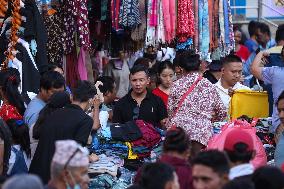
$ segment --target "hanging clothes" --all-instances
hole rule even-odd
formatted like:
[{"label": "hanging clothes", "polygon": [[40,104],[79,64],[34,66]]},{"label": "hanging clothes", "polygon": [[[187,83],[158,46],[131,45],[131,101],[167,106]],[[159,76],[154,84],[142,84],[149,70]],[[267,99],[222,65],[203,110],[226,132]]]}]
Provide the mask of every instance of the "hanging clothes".
[{"label": "hanging clothes", "polygon": [[159,43],[164,43],[166,42],[165,37],[164,19],[163,14],[163,5],[161,0],[158,5],[159,6],[158,9],[159,7],[158,12],[158,19],[157,34],[157,39]]},{"label": "hanging clothes", "polygon": [[208,0],[199,0],[198,4],[199,10],[199,47],[199,51],[201,54],[201,59],[206,60],[208,56],[209,50],[210,37],[209,30],[209,24],[208,5]]},{"label": "hanging clothes", "polygon": [[75,50],[72,51],[72,52],[66,55],[66,82],[67,86],[74,87],[76,86],[78,80],[80,80],[80,76],[78,72],[78,68],[77,61],[78,63],[77,55]]},{"label": "hanging clothes", "polygon": [[150,27],[150,22],[152,6],[153,0],[148,0],[147,7],[147,25],[146,40],[145,45],[148,46],[150,45],[155,46],[156,42],[156,28],[151,26]]},{"label": "hanging clothes", "polygon": [[213,24],[212,29],[212,48],[214,49],[218,47],[218,45],[219,41],[218,41],[220,33],[219,26],[219,0],[213,0],[213,9],[212,24]]},{"label": "hanging clothes", "polygon": [[141,20],[139,10],[139,0],[122,0],[122,3],[120,7],[119,20],[119,24],[122,26],[127,27],[134,28],[141,23]]},{"label": "hanging clothes", "polygon": [[54,14],[49,16],[47,15],[44,16],[44,22],[48,35],[48,40],[46,45],[47,47],[48,64],[58,64],[62,65],[63,63],[63,46],[61,42],[60,42],[63,37],[63,29],[64,25],[62,21],[61,14],[62,14],[60,9],[57,9],[57,12]]},{"label": "hanging clothes", "polygon": [[112,0],[111,3],[111,12],[112,24],[112,28],[117,31],[120,30],[119,23],[119,14],[120,10],[121,0]]},{"label": "hanging clothes", "polygon": [[152,3],[152,8],[150,14],[150,21],[149,25],[153,27],[156,27],[157,25],[157,18],[158,18],[157,16],[158,0],[153,0]]},{"label": "hanging clothes", "polygon": [[176,5],[175,0],[162,0],[163,8],[164,23],[165,29],[165,38],[167,42],[171,42],[175,37],[176,19]]},{"label": "hanging clothes", "polygon": [[80,51],[78,59],[78,70],[80,77],[81,80],[88,80],[88,77],[86,67],[86,53],[84,49],[85,48],[80,48]]},{"label": "hanging clothes", "polygon": [[178,1],[178,9],[177,28],[177,37],[178,37],[180,42],[185,42],[188,38],[192,37],[190,38],[194,37],[195,28],[195,24],[193,6],[193,0],[182,0]]},{"label": "hanging clothes", "polygon": [[139,8],[139,12],[141,20],[141,24],[139,24],[133,31],[132,29],[131,38],[135,41],[143,41],[145,39],[146,31],[147,23],[146,25],[147,20],[146,9],[146,0],[141,0],[139,1],[140,5]]}]

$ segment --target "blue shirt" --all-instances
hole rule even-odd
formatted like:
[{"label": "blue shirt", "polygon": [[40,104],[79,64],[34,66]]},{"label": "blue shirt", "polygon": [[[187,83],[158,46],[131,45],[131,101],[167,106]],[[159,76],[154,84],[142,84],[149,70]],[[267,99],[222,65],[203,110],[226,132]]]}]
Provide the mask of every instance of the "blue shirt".
[{"label": "blue shirt", "polygon": [[34,124],[35,124],[38,118],[40,110],[41,111],[45,106],[46,104],[43,100],[39,99],[36,95],[36,97],[32,99],[30,103],[28,105],[26,110],[24,114],[24,120],[26,124],[30,127]]},{"label": "blue shirt", "polygon": [[277,108],[275,104],[279,96],[284,89],[284,68],[282,67],[272,66],[274,67],[265,67],[262,72],[262,76],[263,80],[266,85],[271,84],[272,88],[274,104],[273,107],[272,121],[273,129],[272,127],[272,132],[276,132],[275,131],[280,124],[279,116],[278,113]]},{"label": "blue shirt", "polygon": [[258,43],[251,39],[247,39],[249,40],[246,40],[245,44],[244,44],[248,49],[251,53],[256,51],[258,47]]}]

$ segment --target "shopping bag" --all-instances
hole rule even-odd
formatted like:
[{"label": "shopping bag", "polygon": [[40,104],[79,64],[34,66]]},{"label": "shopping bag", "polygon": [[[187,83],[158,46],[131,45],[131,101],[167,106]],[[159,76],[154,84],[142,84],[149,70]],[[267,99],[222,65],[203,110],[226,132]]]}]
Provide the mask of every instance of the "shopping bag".
[{"label": "shopping bag", "polygon": [[249,117],[260,118],[264,118],[269,116],[269,107],[268,96],[267,92],[252,91],[246,90],[238,90],[236,91],[235,91],[231,99],[229,114],[231,119],[235,119],[243,115],[245,115]]},{"label": "shopping bag", "polygon": [[208,144],[207,149],[217,149],[223,151],[224,149],[224,144],[227,134],[231,131],[235,129],[242,129],[251,135],[254,143],[254,150],[256,151],[256,155],[252,161],[251,162],[255,168],[257,168],[263,166],[267,164],[267,159],[266,155],[265,150],[261,141],[256,134],[256,129],[254,126],[255,123],[256,125],[256,121],[255,121],[251,124],[245,121],[238,120],[234,120],[234,121],[228,123],[223,126],[220,134],[215,135],[209,140]]}]

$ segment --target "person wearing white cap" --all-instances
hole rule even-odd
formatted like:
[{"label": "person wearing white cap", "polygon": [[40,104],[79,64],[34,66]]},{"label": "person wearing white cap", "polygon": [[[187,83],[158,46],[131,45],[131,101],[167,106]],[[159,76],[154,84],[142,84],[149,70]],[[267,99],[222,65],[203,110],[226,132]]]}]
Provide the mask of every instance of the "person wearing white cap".
[{"label": "person wearing white cap", "polygon": [[45,187],[45,189],[88,189],[89,180],[88,171],[89,161],[88,150],[83,147],[73,140],[60,140],[56,141],[55,148],[55,153],[52,160],[51,165],[51,179]]}]

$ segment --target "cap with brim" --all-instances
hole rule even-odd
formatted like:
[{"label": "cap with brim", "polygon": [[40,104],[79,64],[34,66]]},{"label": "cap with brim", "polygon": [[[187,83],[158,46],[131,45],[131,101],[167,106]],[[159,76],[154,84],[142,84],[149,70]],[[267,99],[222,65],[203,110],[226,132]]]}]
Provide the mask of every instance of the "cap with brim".
[{"label": "cap with brim", "polygon": [[235,145],[239,143],[243,143],[247,145],[248,146],[246,150],[249,152],[254,150],[254,146],[252,136],[247,132],[243,129],[239,128],[235,128],[227,134],[224,145],[224,150],[230,151],[234,151],[235,149]]}]

